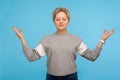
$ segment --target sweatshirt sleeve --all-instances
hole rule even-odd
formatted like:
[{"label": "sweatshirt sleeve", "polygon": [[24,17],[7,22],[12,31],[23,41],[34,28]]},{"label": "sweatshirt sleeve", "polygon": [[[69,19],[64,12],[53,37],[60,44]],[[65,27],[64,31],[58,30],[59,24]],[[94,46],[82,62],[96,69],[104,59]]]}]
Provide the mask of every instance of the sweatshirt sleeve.
[{"label": "sweatshirt sleeve", "polygon": [[97,46],[96,47],[94,50],[90,50],[83,42],[83,40],[80,44],[80,47],[79,45],[78,51],[82,57],[89,59],[87,60],[95,61],[98,57],[100,54],[101,50],[102,49]]},{"label": "sweatshirt sleeve", "polygon": [[34,61],[41,58],[41,57],[38,52],[37,50],[33,49],[32,49],[26,44],[21,46],[23,47],[22,48],[25,55],[29,61]]}]

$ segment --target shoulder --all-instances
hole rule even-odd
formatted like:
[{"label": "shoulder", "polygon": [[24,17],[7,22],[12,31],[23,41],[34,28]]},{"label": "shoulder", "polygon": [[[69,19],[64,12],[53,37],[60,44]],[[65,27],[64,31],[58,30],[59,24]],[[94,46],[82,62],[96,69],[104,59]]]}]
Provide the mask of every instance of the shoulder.
[{"label": "shoulder", "polygon": [[81,41],[82,40],[78,35],[72,34],[70,32],[70,34],[73,39]]},{"label": "shoulder", "polygon": [[49,39],[51,39],[52,34],[48,34],[46,35],[41,39],[39,43],[40,43],[44,46],[48,44]]},{"label": "shoulder", "polygon": [[53,34],[49,34],[45,35],[42,39],[43,40],[47,40],[51,38],[52,38]]}]

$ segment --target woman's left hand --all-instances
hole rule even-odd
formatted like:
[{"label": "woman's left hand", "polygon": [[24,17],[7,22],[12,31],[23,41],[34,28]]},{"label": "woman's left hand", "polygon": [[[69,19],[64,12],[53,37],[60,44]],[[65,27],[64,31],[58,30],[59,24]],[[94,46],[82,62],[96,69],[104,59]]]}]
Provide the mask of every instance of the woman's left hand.
[{"label": "woman's left hand", "polygon": [[110,31],[109,31],[106,29],[105,29],[102,36],[102,40],[104,41],[108,38],[114,33],[114,29],[113,29]]}]

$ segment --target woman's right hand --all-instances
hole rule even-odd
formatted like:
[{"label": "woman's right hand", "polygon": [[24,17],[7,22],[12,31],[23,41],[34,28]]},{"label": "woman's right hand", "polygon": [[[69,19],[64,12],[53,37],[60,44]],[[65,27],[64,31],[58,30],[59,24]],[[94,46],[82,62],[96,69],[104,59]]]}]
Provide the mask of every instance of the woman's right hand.
[{"label": "woman's right hand", "polygon": [[17,36],[20,40],[24,39],[23,33],[21,28],[19,29],[17,29],[17,28],[13,26],[12,28],[14,32],[15,32]]}]

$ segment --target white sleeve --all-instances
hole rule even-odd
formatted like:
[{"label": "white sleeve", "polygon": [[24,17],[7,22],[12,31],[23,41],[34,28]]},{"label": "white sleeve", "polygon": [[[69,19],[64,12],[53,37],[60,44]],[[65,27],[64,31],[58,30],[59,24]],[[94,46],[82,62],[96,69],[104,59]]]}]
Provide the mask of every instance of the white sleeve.
[{"label": "white sleeve", "polygon": [[78,48],[78,52],[80,55],[84,55],[83,54],[88,48],[84,43],[83,41],[82,41]]},{"label": "white sleeve", "polygon": [[45,56],[46,55],[45,50],[42,45],[41,42],[35,49],[39,54],[41,56]]}]

